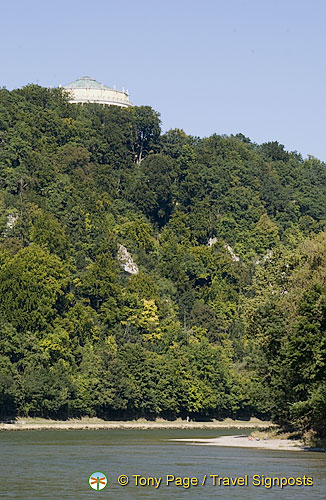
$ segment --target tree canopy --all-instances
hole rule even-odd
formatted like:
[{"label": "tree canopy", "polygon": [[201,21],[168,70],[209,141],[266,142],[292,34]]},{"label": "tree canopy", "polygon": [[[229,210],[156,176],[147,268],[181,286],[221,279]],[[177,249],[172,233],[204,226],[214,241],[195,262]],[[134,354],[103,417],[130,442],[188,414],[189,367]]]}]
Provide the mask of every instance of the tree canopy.
[{"label": "tree canopy", "polygon": [[[12,91],[0,89],[0,413],[5,416],[24,415],[64,418],[93,414],[107,418],[162,417],[222,418],[259,416],[272,419],[284,427],[325,437],[326,405],[325,383],[326,343],[326,165],[314,157],[304,159],[296,152],[289,152],[276,141],[258,145],[242,134],[227,136],[214,135],[201,139],[177,129],[161,134],[159,114],[148,106],[127,108],[69,104],[63,91],[31,85]],[[121,247],[125,248],[125,261],[121,262]]]}]

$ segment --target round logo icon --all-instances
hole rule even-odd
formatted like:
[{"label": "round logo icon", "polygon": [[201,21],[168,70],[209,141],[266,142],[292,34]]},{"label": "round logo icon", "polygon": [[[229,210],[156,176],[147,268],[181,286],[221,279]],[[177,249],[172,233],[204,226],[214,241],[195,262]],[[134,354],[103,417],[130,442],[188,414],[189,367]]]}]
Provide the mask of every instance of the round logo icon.
[{"label": "round logo icon", "polygon": [[105,474],[101,472],[97,471],[99,472],[94,472],[90,475],[88,480],[89,484],[90,487],[94,490],[98,491],[104,489],[107,485],[108,480]]}]

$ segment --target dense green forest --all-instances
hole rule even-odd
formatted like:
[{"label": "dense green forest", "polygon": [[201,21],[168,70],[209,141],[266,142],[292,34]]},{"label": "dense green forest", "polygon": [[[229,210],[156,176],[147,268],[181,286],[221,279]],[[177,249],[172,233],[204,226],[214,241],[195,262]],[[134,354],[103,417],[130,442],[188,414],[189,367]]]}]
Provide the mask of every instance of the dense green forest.
[{"label": "dense green forest", "polygon": [[298,152],[288,152],[277,141],[258,145],[242,134],[202,138],[189,136],[177,129],[161,134],[159,114],[147,106],[126,108],[70,104],[61,90],[30,85],[14,91],[0,90],[0,403],[2,417],[37,416],[65,419],[85,415],[113,419],[161,416],[170,419],[189,416],[194,419],[262,417],[271,418],[285,428],[320,437],[325,436],[326,404],[325,356],[326,352],[326,165],[313,157],[304,160]]}]

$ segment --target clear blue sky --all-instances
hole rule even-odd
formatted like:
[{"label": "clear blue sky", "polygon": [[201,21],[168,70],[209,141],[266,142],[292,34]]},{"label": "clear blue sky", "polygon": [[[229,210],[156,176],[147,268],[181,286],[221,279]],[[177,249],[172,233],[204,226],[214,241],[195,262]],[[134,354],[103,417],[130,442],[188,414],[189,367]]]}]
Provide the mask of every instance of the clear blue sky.
[{"label": "clear blue sky", "polygon": [[44,86],[66,84],[83,75],[89,75],[110,86],[114,84],[128,88],[133,103],[150,105],[161,113],[163,130],[177,127],[192,135],[205,136],[215,133],[226,134],[241,132],[257,143],[277,139],[289,150],[294,150],[326,160],[325,120],[326,116],[326,2],[322,0],[189,0],[127,0],[114,2],[110,0],[69,0],[63,1],[13,0],[1,4],[0,57],[0,85],[12,89],[34,82]]}]

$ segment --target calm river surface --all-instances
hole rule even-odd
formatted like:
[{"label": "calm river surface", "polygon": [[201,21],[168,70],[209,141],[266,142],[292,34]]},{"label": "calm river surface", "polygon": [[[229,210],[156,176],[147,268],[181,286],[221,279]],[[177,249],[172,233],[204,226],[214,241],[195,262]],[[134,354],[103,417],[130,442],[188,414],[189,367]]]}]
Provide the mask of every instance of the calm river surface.
[{"label": "calm river surface", "polygon": [[[98,498],[123,500],[144,499],[160,500],[229,498],[246,499],[326,499],[326,455],[322,453],[260,450],[193,445],[168,441],[175,438],[215,437],[219,435],[241,434],[240,430],[107,430],[103,431],[25,431],[0,433],[0,497],[11,499],[94,499]],[[268,490],[263,486],[252,486],[251,481],[254,474],[269,477],[295,477],[312,476],[313,487],[274,487]],[[225,477],[233,477],[248,475],[249,486],[213,486],[210,473]],[[166,486],[166,474],[184,477],[197,477],[201,484],[185,489],[174,484]],[[108,477],[108,486],[100,491],[92,491],[88,484],[88,476],[95,471],[104,472]],[[146,477],[162,477],[162,483],[158,489],[150,486],[136,486],[133,476],[137,474]],[[119,486],[117,479],[120,474],[129,475],[130,481],[127,486]],[[205,473],[208,477],[206,484],[201,486]],[[247,428],[243,433],[248,434]]]}]

